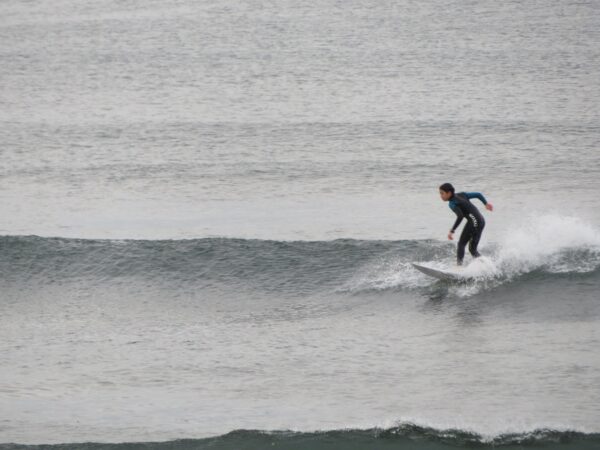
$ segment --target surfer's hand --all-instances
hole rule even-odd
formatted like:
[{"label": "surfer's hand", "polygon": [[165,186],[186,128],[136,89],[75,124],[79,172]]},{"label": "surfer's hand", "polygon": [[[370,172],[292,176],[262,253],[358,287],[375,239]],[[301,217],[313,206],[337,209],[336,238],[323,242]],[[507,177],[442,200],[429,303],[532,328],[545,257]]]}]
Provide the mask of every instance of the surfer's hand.
[{"label": "surfer's hand", "polygon": [[490,211],[493,211],[493,205],[491,203],[487,203],[485,206],[486,209]]},{"label": "surfer's hand", "polygon": [[453,240],[454,231],[453,233],[451,230],[448,234],[448,238],[449,240]]}]

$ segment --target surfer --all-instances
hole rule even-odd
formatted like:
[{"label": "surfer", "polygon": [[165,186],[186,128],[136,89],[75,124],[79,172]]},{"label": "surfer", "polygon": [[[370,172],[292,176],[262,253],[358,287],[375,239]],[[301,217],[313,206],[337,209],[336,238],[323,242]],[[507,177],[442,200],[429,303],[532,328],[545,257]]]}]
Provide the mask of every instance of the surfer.
[{"label": "surfer", "polygon": [[468,223],[465,225],[460,237],[457,248],[457,264],[462,265],[464,257],[466,244],[469,243],[469,251],[474,258],[481,256],[477,249],[485,224],[485,220],[475,205],[470,202],[470,199],[477,198],[484,204],[487,210],[493,211],[493,205],[487,201],[481,193],[477,192],[467,192],[455,193],[454,187],[449,183],[444,183],[439,188],[440,197],[444,201],[449,202],[449,207],[458,216],[448,235],[448,240],[453,240],[455,231],[465,217]]}]

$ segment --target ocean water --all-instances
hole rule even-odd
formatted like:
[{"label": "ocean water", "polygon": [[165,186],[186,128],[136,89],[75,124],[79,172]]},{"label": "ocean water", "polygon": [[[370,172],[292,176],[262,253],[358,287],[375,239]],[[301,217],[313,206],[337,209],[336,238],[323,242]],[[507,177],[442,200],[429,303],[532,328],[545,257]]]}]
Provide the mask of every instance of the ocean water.
[{"label": "ocean water", "polygon": [[[209,449],[293,449],[600,448],[600,3],[593,1],[276,1],[3,1],[0,11],[0,449]],[[463,283],[442,283],[413,270],[412,261],[451,268],[456,246],[445,238],[455,216],[439,198],[436,187],[449,180],[460,190],[480,191],[493,203],[480,248],[484,256],[464,269],[474,277]]]}]

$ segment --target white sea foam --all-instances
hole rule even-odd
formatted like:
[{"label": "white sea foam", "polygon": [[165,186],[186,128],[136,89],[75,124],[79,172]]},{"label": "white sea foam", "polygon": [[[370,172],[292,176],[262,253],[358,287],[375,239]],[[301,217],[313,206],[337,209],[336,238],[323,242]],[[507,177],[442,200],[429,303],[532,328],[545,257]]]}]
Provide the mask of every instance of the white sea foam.
[{"label": "white sea foam", "polygon": [[[591,225],[576,217],[553,215],[545,215],[531,218],[508,229],[497,249],[494,259],[505,275],[512,276],[538,269],[543,268],[551,272],[584,272],[594,270],[600,263],[600,231]],[[582,255],[582,251],[590,254]]]}]

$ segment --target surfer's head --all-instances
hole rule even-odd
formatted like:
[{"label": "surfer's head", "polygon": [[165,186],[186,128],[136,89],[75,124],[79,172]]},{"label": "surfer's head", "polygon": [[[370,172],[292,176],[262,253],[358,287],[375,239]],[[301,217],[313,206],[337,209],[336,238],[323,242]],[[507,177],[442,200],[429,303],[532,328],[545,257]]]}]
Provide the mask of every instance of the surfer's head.
[{"label": "surfer's head", "polygon": [[452,184],[448,183],[444,183],[439,187],[439,191],[441,199],[444,201],[449,201],[452,197],[454,194],[455,190]]}]

